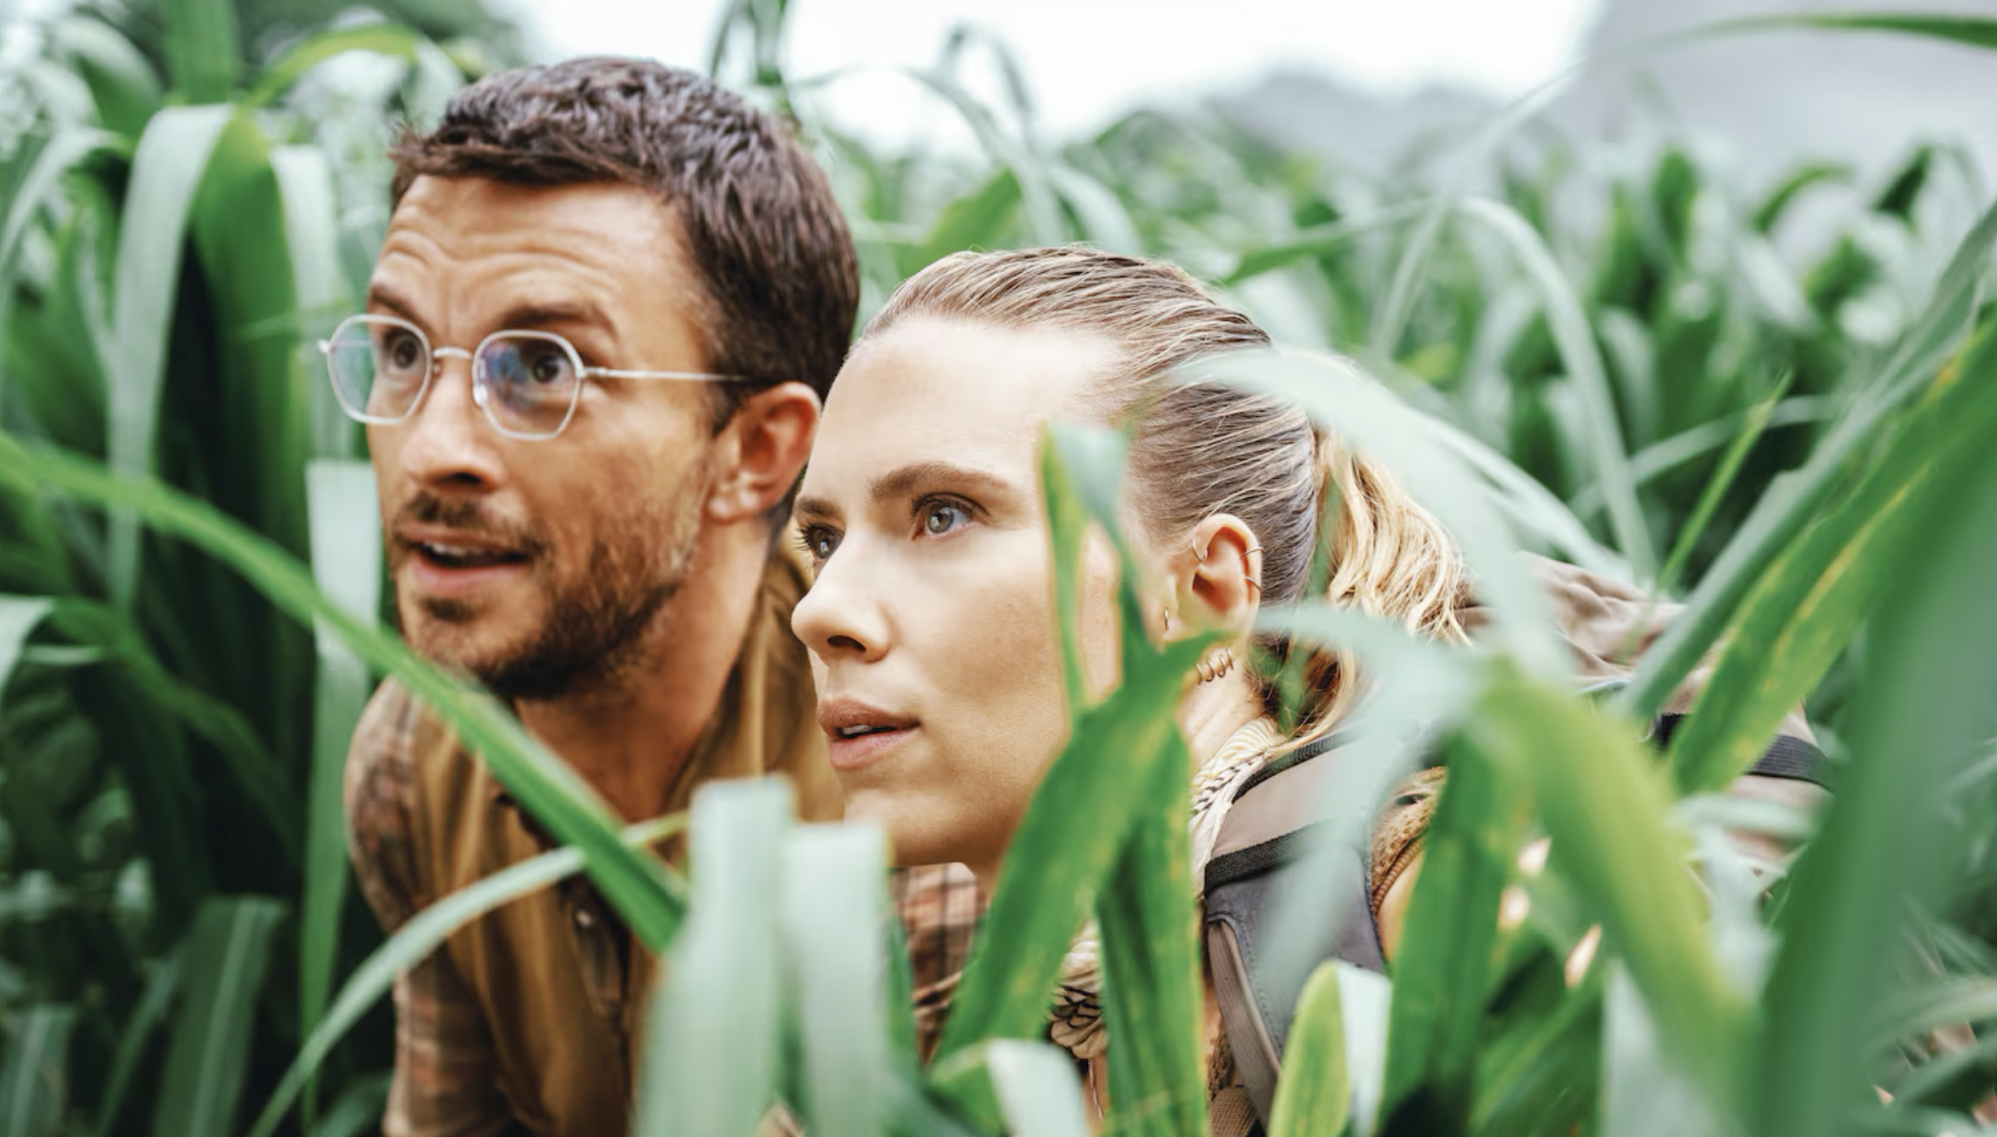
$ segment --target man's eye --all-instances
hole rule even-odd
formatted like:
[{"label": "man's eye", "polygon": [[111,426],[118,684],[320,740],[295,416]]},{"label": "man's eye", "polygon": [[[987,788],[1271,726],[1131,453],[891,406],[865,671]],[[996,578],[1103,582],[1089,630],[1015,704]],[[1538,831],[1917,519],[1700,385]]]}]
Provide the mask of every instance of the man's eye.
[{"label": "man's eye", "polygon": [[970,520],[969,511],[962,505],[946,501],[932,502],[921,510],[921,522],[923,530],[929,536],[942,536],[954,531]]}]

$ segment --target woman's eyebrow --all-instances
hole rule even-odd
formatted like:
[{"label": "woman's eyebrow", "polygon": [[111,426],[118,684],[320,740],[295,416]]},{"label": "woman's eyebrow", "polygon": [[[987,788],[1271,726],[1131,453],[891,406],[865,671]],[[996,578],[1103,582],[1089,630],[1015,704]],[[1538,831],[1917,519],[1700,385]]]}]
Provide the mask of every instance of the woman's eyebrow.
[{"label": "woman's eyebrow", "polygon": [[942,461],[926,461],[901,466],[872,480],[869,487],[869,495],[872,503],[877,505],[908,496],[921,487],[942,483],[963,488],[982,488],[989,491],[1008,492],[1013,488],[1007,480],[989,471]]},{"label": "woman's eyebrow", "polygon": [[800,524],[837,522],[839,512],[829,500],[811,496],[800,496],[793,502],[792,517],[794,522]]}]

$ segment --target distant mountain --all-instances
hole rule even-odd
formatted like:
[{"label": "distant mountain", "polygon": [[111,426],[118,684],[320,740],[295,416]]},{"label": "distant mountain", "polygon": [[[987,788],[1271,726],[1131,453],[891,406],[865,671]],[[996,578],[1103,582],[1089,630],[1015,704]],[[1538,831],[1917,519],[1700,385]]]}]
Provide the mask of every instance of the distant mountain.
[{"label": "distant mountain", "polygon": [[[1746,172],[1769,176],[1805,157],[1840,158],[1870,170],[1901,157],[1920,141],[1941,140],[1966,143],[1987,178],[1997,167],[1997,52],[1894,34],[1787,30],[1745,34],[1669,49],[1628,65],[1611,66],[1582,77],[1551,110],[1551,119],[1581,137],[1603,137],[1649,119],[1722,141]],[[1997,16],[1997,4],[1986,0],[1677,0],[1613,0],[1605,4],[1587,45],[1589,57],[1603,57],[1678,30],[1749,16],[1849,11]]]},{"label": "distant mountain", "polygon": [[[1969,148],[1988,183],[1997,161],[1997,52],[1884,33],[1766,31],[1695,43],[1621,62],[1611,56],[1673,31],[1745,16],[1847,10],[1997,15],[1993,0],[1852,0],[1858,7],[1815,0],[1607,0],[1587,41],[1586,55],[1606,62],[1577,78],[1546,112],[1544,124],[1576,141],[1609,140],[1658,133],[1690,138],[1734,162],[1744,183],[1761,183],[1805,160],[1836,159],[1876,172],[1926,140],[1961,142]],[[1437,87],[1398,97],[1379,97],[1346,85],[1332,75],[1283,71],[1211,102],[1222,114],[1275,143],[1307,149],[1360,169],[1383,171],[1409,154],[1425,135],[1467,134],[1496,114],[1502,104],[1481,95]]]}]

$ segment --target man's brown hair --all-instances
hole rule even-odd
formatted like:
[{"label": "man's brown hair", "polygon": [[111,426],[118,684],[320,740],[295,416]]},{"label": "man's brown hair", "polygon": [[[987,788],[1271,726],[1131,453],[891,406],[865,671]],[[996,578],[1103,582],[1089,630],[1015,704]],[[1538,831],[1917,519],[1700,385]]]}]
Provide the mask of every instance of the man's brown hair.
[{"label": "man's brown hair", "polygon": [[857,311],[859,284],[851,238],[824,174],[783,123],[698,74],[637,58],[587,57],[496,73],[452,97],[437,128],[426,133],[407,127],[393,148],[395,204],[418,176],[473,177],[547,187],[613,180],[655,193],[678,221],[683,246],[706,289],[701,322],[710,371],[745,377],[750,383],[716,384],[718,428],[747,392],[790,380],[805,382],[823,399],[844,358]]}]

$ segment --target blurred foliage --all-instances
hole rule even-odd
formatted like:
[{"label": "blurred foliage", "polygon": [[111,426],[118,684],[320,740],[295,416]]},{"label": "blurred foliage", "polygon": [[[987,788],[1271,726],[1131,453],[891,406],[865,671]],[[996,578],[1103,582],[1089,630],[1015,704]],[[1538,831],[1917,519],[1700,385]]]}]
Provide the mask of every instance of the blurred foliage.
[{"label": "blurred foliage", "polygon": [[[1806,166],[1774,186],[1746,186],[1690,145],[1583,147],[1506,119],[1476,138],[1428,136],[1380,173],[1281,148],[1215,110],[1141,111],[1066,145],[1047,139],[1006,46],[965,30],[908,81],[976,142],[888,147],[822,111],[825,78],[785,72],[785,0],[737,0],[716,34],[714,71],[797,118],[833,174],[859,243],[869,312],[903,277],[949,251],[1077,240],[1175,260],[1215,283],[1287,344],[1353,354],[1400,398],[1382,401],[1326,366],[1271,359],[1232,378],[1288,392],[1400,468],[1459,535],[1494,601],[1518,600],[1514,545],[1626,571],[1688,601],[1676,631],[1649,656],[1620,709],[1639,721],[1702,656],[1731,680],[1659,776],[1628,721],[1578,704],[1528,635],[1485,658],[1432,653],[1345,613],[1289,613],[1299,633],[1353,644],[1389,687],[1456,694],[1447,705],[1386,707],[1387,738],[1365,768],[1383,778],[1440,734],[1459,769],[1437,823],[1453,867],[1423,875],[1393,998],[1335,970],[1312,981],[1299,1058],[1343,1091],[1284,1095],[1283,1132],[1967,1132],[1997,1068],[1988,1040],[1935,1057],[1934,1029],[1997,1020],[1997,762],[1987,697],[1997,611],[1986,585],[1997,474],[1979,441],[1997,426],[1997,357],[1981,288],[1997,217],[1951,147],[1921,144],[1890,170]],[[477,911],[584,868],[675,966],[653,1039],[646,1126],[687,1133],[695,1117],[752,1117],[779,1094],[821,1133],[1080,1132],[1071,1068],[1029,1044],[1068,934],[1091,911],[1106,934],[1112,1027],[1125,1022],[1114,1129],[1196,1134],[1179,741],[1160,715],[1185,661],[1133,637],[1120,690],[1086,709],[1021,834],[939,1064],[918,1069],[882,966],[878,846],[868,834],[792,830],[768,786],[708,796],[696,807],[694,903],[621,837],[576,780],[483,696],[421,664],[383,630],[372,495],[356,432],[333,405],[307,345],[355,305],[385,222],[386,124],[432,118],[458,83],[523,55],[519,31],[469,0],[409,0],[334,19],[292,1],[165,0],[6,17],[17,47],[0,79],[0,1043],[0,1114],[13,1134],[235,1134],[261,1104],[261,1129],[343,1135],[369,1126],[385,1095],[387,978]],[[401,675],[457,725],[569,849],[484,882],[383,945],[346,883],[338,771],[359,705],[380,672]],[[1718,838],[1739,809],[1713,797],[1784,705],[1808,692],[1847,787],[1793,878],[1773,866],[1771,903]],[[1072,557],[1088,524],[1114,525],[1116,439],[1062,432],[1046,466],[1059,557]],[[1484,940],[1422,929],[1492,927],[1510,890],[1530,897],[1531,916]],[[1986,22],[1897,20],[1891,29],[1989,44]],[[1543,834],[1566,852],[1528,873],[1515,846]]]}]

